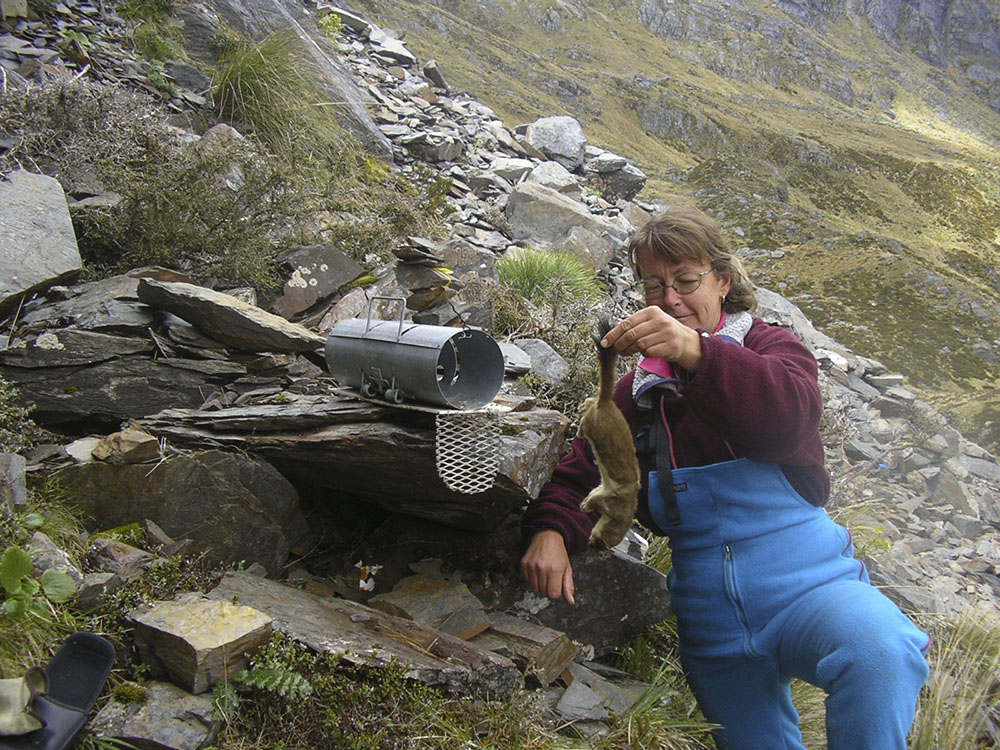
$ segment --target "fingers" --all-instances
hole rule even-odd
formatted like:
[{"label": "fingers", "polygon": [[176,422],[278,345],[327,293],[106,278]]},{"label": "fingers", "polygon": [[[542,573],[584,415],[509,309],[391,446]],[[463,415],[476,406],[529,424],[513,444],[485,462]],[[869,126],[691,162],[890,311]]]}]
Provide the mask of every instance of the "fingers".
[{"label": "fingers", "polygon": [[564,572],[562,584],[562,593],[563,597],[570,605],[575,606],[575,600],[574,596],[575,592],[575,588],[573,580],[572,569],[571,565],[568,564]]},{"label": "fingers", "polygon": [[575,604],[572,569],[561,533],[550,528],[537,533],[533,539],[521,562],[522,575],[534,591],[551,599],[556,600],[563,598],[570,604]]},{"label": "fingers", "polygon": [[602,340],[602,346],[613,346],[618,353],[623,355],[640,354],[647,356],[664,356],[670,359],[672,354],[679,350],[682,332],[677,329],[684,327],[658,307],[652,306],[640,310],[619,323]]}]

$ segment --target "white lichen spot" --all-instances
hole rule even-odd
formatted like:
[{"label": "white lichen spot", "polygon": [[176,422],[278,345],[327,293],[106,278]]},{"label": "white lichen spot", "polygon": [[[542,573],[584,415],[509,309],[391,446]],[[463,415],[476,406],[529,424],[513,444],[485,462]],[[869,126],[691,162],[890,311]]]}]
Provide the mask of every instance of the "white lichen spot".
[{"label": "white lichen spot", "polygon": [[286,283],[286,286],[296,288],[307,288],[307,281],[302,277],[301,268],[296,268]]},{"label": "white lichen spot", "polygon": [[301,266],[297,269],[304,275],[311,275],[312,273],[312,269],[308,267],[302,266]]},{"label": "white lichen spot", "polygon": [[318,280],[314,278],[312,278],[308,280],[308,285],[312,287],[314,287],[318,285]]},{"label": "white lichen spot", "polygon": [[319,269],[322,273],[326,273],[329,269],[329,268],[328,264],[323,263],[319,265]]},{"label": "white lichen spot", "polygon": [[35,347],[48,350],[63,350],[65,347],[54,333],[46,332],[37,337],[35,340]]}]

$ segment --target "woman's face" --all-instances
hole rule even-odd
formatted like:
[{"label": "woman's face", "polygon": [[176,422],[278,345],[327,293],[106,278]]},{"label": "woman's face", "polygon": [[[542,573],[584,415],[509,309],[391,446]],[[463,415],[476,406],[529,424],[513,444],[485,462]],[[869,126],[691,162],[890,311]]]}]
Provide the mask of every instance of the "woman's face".
[{"label": "woman's face", "polygon": [[[722,300],[729,292],[732,279],[711,272],[709,263],[690,260],[672,261],[648,248],[637,252],[636,260],[643,281],[660,283],[664,288],[646,296],[646,305],[656,305],[683,324],[693,329],[699,328],[713,334],[719,326],[722,315]],[[687,294],[680,294],[671,285],[677,283],[677,279],[700,275],[701,282],[697,289]]]}]

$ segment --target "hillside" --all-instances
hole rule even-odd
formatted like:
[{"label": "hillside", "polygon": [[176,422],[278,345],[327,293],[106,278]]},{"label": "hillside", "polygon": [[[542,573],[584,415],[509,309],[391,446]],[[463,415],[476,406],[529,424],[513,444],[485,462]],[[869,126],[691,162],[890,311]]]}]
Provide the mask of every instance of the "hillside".
[{"label": "hillside", "polygon": [[436,58],[451,85],[468,91],[495,110],[510,127],[553,113],[571,114],[582,122],[589,141],[632,158],[651,178],[641,198],[652,201],[692,203],[715,214],[757,281],[792,299],[823,332],[907,375],[908,381],[974,439],[999,450],[1000,288],[998,230],[1000,225],[998,15],[995,4],[966,2],[914,5],[889,2],[866,4],[867,16],[854,3],[756,2],[669,4],[660,0],[531,2],[359,0],[358,9],[401,34],[422,59]]}]

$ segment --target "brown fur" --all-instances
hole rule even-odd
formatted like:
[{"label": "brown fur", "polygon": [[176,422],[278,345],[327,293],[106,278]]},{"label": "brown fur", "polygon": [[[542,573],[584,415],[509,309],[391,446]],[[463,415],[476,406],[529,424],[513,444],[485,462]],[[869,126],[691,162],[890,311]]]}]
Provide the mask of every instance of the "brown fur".
[{"label": "brown fur", "polygon": [[616,378],[617,354],[614,349],[601,347],[600,340],[612,327],[607,317],[602,316],[598,323],[597,347],[600,360],[600,387],[598,396],[588,398],[584,403],[578,434],[590,443],[601,477],[601,484],[590,492],[580,505],[585,512],[599,511],[601,515],[590,536],[591,544],[602,544],[609,548],[619,543],[631,526],[635,515],[640,484],[640,473],[632,435],[626,419],[612,399]]}]

